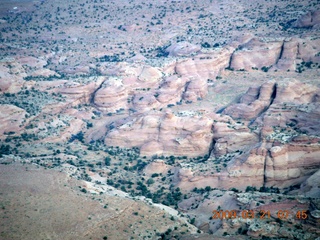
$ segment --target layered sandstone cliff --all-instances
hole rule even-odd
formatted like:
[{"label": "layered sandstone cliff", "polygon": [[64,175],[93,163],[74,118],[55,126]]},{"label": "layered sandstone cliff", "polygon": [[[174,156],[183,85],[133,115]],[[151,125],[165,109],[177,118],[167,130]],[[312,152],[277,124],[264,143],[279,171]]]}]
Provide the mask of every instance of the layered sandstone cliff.
[{"label": "layered sandstone cliff", "polygon": [[108,132],[105,138],[105,142],[107,145],[131,147],[141,147],[140,153],[147,156],[160,155],[193,156],[206,155],[209,151],[210,145],[212,138],[212,122],[211,118],[193,116],[195,117],[178,117],[169,112],[162,114],[157,113],[139,117],[115,128]]},{"label": "layered sandstone cliff", "polygon": [[306,62],[310,61],[319,63],[319,58],[316,54],[320,51],[319,44],[319,39],[302,39],[298,38],[276,39],[270,39],[252,38],[251,40],[239,45],[238,49],[232,54],[230,62],[230,68],[236,70],[246,70],[248,71],[256,69],[267,71],[270,69],[280,71],[292,71],[296,70],[296,64],[301,62],[301,60]]},{"label": "layered sandstone cliff", "polygon": [[[234,185],[244,190],[247,186],[266,187],[277,186],[282,188],[299,185],[318,170],[320,164],[318,156],[320,155],[320,126],[319,122],[320,114],[319,89],[307,84],[303,84],[290,78],[281,83],[268,82],[257,88],[251,88],[237,103],[230,106],[224,110],[223,114],[228,114],[233,118],[245,121],[245,125],[237,124],[231,120],[223,122],[221,118],[219,122],[214,123],[212,156],[218,157],[227,154],[240,153],[233,156],[227,164],[225,170],[219,173],[201,174],[197,170],[186,175],[181,172],[179,186],[183,188],[196,187],[206,184],[210,186],[217,186],[228,189]],[[313,179],[319,183],[320,179],[314,175]]]}]

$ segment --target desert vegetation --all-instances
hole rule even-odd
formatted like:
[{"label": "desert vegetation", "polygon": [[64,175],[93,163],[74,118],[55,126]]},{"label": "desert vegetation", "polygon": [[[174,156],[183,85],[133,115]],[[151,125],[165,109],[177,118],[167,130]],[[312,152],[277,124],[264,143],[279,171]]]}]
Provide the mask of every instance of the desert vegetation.
[{"label": "desert vegetation", "polygon": [[[319,6],[318,1],[213,1],[107,1],[99,0],[61,1],[5,1],[0,8],[0,187],[0,218],[5,219],[0,232],[0,239],[36,239],[41,237],[68,239],[72,231],[78,239],[202,239],[226,237],[261,239],[315,239],[319,234],[319,161],[320,145],[319,108],[319,71],[320,67]],[[234,212],[253,211],[261,218],[261,210],[271,212],[266,219],[213,219],[213,210]],[[308,214],[308,219],[300,219],[293,214],[282,220],[277,214],[280,210]]]}]

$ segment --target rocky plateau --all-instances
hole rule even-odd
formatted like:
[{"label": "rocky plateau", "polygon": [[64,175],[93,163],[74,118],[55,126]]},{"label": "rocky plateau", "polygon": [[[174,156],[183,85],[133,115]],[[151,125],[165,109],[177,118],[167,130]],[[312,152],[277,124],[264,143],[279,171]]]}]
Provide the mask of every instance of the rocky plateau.
[{"label": "rocky plateau", "polygon": [[[320,13],[318,1],[214,1],[105,1],[101,0],[77,1],[4,1],[0,10],[0,239],[157,239],[319,239],[320,213]],[[240,218],[214,217],[214,211],[234,211]],[[243,217],[243,211],[255,211],[257,218]],[[261,218],[261,212],[268,213],[268,218]],[[283,211],[291,212],[285,217]]]}]

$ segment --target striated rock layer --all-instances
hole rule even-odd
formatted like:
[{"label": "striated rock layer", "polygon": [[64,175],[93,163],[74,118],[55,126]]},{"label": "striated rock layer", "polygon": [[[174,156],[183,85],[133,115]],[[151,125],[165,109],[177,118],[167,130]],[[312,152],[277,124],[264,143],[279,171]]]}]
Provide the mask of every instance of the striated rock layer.
[{"label": "striated rock layer", "polygon": [[119,79],[107,79],[102,85],[96,92],[93,99],[94,103],[95,104],[100,108],[109,110],[114,111],[118,109],[126,107],[127,97],[128,97],[128,93],[126,89],[123,85],[121,80]]},{"label": "striated rock layer", "polygon": [[206,117],[199,117],[195,116],[191,117],[178,117],[169,112],[165,114],[150,114],[136,118],[108,132],[105,138],[105,142],[107,145],[131,147],[141,147],[141,154],[146,156],[159,155],[163,155],[192,156],[196,156],[208,154],[212,137],[212,120]]},{"label": "striated rock layer", "polygon": [[292,71],[296,70],[296,64],[302,61],[306,62],[310,61],[319,63],[320,60],[318,55],[317,55],[320,49],[319,45],[320,41],[319,39],[302,39],[298,38],[276,39],[263,39],[253,38],[249,41],[240,45],[232,55],[230,61],[230,68],[236,70],[245,70],[249,71],[253,69],[257,69],[267,71],[272,67],[272,70],[287,71]]},{"label": "striated rock layer", "polygon": [[[282,83],[268,82],[257,88],[252,88],[236,103],[225,109],[223,113],[247,123],[241,126],[230,120],[225,121],[221,120],[214,124],[213,139],[214,144],[211,155],[217,157],[233,153],[240,153],[231,158],[226,167],[222,172],[207,174],[203,174],[195,169],[191,172],[185,171],[183,167],[178,175],[178,187],[189,189],[202,186],[208,186],[225,188],[236,187],[244,190],[247,186],[266,187],[276,186],[282,188],[293,186],[298,186],[303,183],[303,191],[310,191],[310,195],[315,195],[307,179],[312,175],[318,185],[320,180],[316,172],[320,166],[320,113],[319,88],[290,79],[288,79]],[[249,130],[245,125],[248,124]]]},{"label": "striated rock layer", "polygon": [[[269,86],[270,91],[276,91],[271,105],[263,113],[259,112],[252,112],[250,118],[243,116],[248,120],[256,114],[257,118],[252,125],[260,131],[260,146],[252,148],[247,157],[240,157],[234,161],[235,165],[230,165],[228,172],[238,171],[237,176],[255,177],[257,186],[271,186],[275,185],[283,187],[299,184],[316,171],[320,166],[320,162],[318,157],[320,153],[320,146],[319,142],[320,138],[320,102],[318,98],[320,92],[318,88],[289,79],[286,83]],[[247,103],[251,105],[256,103],[259,99]]]}]

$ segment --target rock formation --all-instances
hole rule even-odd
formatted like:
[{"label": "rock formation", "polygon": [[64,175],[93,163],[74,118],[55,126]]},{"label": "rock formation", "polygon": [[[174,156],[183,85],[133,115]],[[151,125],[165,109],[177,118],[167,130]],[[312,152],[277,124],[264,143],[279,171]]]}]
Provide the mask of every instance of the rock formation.
[{"label": "rock formation", "polygon": [[164,83],[160,85],[160,88],[157,93],[157,100],[162,103],[167,103],[169,102],[174,104],[179,101],[182,100],[182,96],[188,83],[187,82],[187,78],[184,77],[180,78],[176,75],[171,75],[165,79]]},{"label": "rock formation", "polygon": [[263,67],[269,67],[276,63],[280,57],[283,43],[282,41],[269,41],[267,42],[260,39],[253,38],[248,42],[243,45],[241,45],[239,49],[233,53],[231,61],[230,68],[237,70],[243,69],[246,70],[251,70],[252,68],[256,68],[260,69]]},{"label": "rock formation", "polygon": [[141,147],[141,154],[146,156],[159,155],[164,155],[168,156],[172,155],[181,156],[196,156],[208,154],[212,138],[212,120],[208,118],[195,116],[193,117],[178,117],[169,112],[162,114],[150,114],[136,118],[108,132],[105,139],[105,143],[109,145],[125,147]]},{"label": "rock formation", "polygon": [[[140,112],[149,111],[160,106],[160,103],[158,102],[156,97],[151,93],[152,94],[138,94],[134,95],[133,102],[133,109],[136,111]],[[167,98],[166,100],[168,100]]]},{"label": "rock formation", "polygon": [[178,62],[175,69],[177,74],[186,77],[190,79],[194,78],[195,79],[201,79],[206,80],[211,79],[215,79],[217,75],[219,75],[222,70],[229,66],[230,57],[233,50],[235,50],[231,47],[228,47],[228,48],[216,50],[210,53],[203,53],[196,56],[192,58]]},{"label": "rock formation", "polygon": [[251,40],[239,45],[238,49],[232,54],[230,62],[230,68],[236,70],[245,70],[249,71],[253,69],[260,69],[267,72],[269,69],[283,71],[289,71],[296,70],[296,64],[301,62],[301,60],[306,62],[310,61],[315,62],[319,62],[319,58],[317,55],[320,49],[319,44],[319,39],[301,39],[297,38],[277,39],[262,39],[252,38]]},{"label": "rock formation", "polygon": [[[261,175],[260,182],[267,186],[271,186],[275,185],[285,187],[302,183],[304,179],[314,173],[320,164],[316,156],[320,154],[319,137],[319,132],[320,128],[319,121],[320,112],[316,110],[320,107],[318,98],[320,91],[312,86],[289,80],[285,83],[281,84],[276,84],[276,89],[271,84],[268,91],[276,91],[273,102],[270,95],[269,100],[273,103],[265,109],[265,113],[257,112],[248,118],[243,115],[239,116],[248,120],[252,117],[257,118],[251,127],[257,126],[260,131],[260,138],[261,146],[257,148],[253,147],[248,157],[244,159],[239,158],[240,162],[245,162],[241,166],[241,174],[252,172],[253,171],[244,171],[244,166],[252,169],[261,170],[253,174],[256,176]],[[255,101],[250,101],[249,106],[255,104]],[[246,108],[240,106],[239,111]],[[311,145],[306,143],[313,143]],[[233,168],[230,166],[229,170]]]},{"label": "rock formation", "polygon": [[[179,175],[179,186],[187,189],[201,185],[216,186],[228,189],[233,186],[244,189],[248,186],[265,187],[277,186],[283,188],[301,184],[309,177],[316,172],[320,165],[318,157],[320,153],[319,137],[320,129],[319,119],[320,113],[319,89],[307,84],[303,84],[290,78],[282,83],[268,82],[257,88],[252,88],[236,103],[226,108],[223,112],[235,119],[242,119],[238,124],[232,119],[217,117],[213,126],[213,145],[211,156],[217,157],[239,152],[228,163],[225,170],[220,173],[196,176],[197,170],[193,173]],[[240,124],[244,120],[246,124]]]},{"label": "rock formation", "polygon": [[289,39],[291,40],[284,40],[283,45],[281,50],[281,54],[279,57],[279,58],[274,66],[274,70],[276,69],[284,71],[289,71],[287,70],[294,71],[296,70],[296,64],[297,60],[296,60],[299,48],[299,44],[298,40],[294,39]]},{"label": "rock formation", "polygon": [[[82,83],[67,81],[62,81],[61,84],[57,84],[60,82],[55,80],[56,84],[54,91],[62,94],[66,96],[69,101],[70,101],[75,105],[81,103],[88,103],[93,100],[92,99],[92,95],[99,87],[105,80],[105,78],[103,77],[99,77],[97,78],[91,78],[88,80],[92,80],[88,83]],[[46,86],[50,85],[50,83],[46,83]]]},{"label": "rock formation", "polygon": [[127,90],[123,85],[122,80],[117,78],[108,78],[95,93],[93,101],[94,103],[97,107],[110,112],[114,112],[117,110],[126,108],[127,106],[128,91]]},{"label": "rock formation", "polygon": [[300,17],[300,18],[293,23],[293,26],[299,28],[317,27],[319,27],[320,26],[316,26],[320,24],[320,11],[319,10],[313,11],[308,12]]},{"label": "rock formation", "polygon": [[240,118],[247,120],[255,119],[271,105],[276,95],[276,84],[273,80],[264,84],[259,88],[250,88],[244,96],[240,99],[240,103],[232,105],[226,108],[222,113],[230,116],[235,119]]},{"label": "rock formation", "polygon": [[176,56],[174,57],[181,56],[189,56],[189,55],[197,53],[201,49],[199,46],[192,44],[188,42],[179,42],[170,46],[165,50],[169,55],[170,56]]},{"label": "rock formation", "polygon": [[316,172],[304,181],[301,185],[300,193],[303,194],[304,194],[309,197],[316,198],[320,198],[319,185],[320,174],[320,170],[319,170]]},{"label": "rock formation", "polygon": [[[314,239],[320,235],[320,190],[320,92],[319,87],[320,51],[320,5],[313,1],[244,1],[163,1],[45,1],[7,0],[0,7],[0,164],[1,193],[4,189],[9,194],[0,194],[0,218],[6,219],[0,238],[9,239],[58,238],[56,229],[47,230],[53,225],[61,225],[61,239],[69,239],[71,233],[81,232],[78,238],[123,239],[130,237],[141,239],[186,239],[261,238]],[[231,211],[254,210],[256,219],[214,219],[212,215],[214,209]],[[47,222],[33,220],[46,211],[46,206],[59,211]],[[287,220],[276,215],[279,210],[290,210],[292,214]],[[259,210],[271,211],[266,221],[259,221]],[[293,214],[298,210],[307,211],[308,218],[302,220]],[[83,211],[72,211],[82,206],[91,205]],[[68,203],[59,200],[62,195],[70,199]],[[52,202],[35,197],[48,192],[44,197]],[[25,210],[25,199],[31,207]],[[73,219],[83,219],[75,225]],[[45,183],[42,179],[50,179],[50,184]],[[72,223],[71,229],[63,222]],[[26,188],[31,191],[18,191]]]},{"label": "rock formation", "polygon": [[6,104],[2,104],[1,106],[0,104],[0,124],[1,128],[0,133],[2,136],[4,133],[8,133],[12,132],[15,133],[21,131],[21,125],[25,120],[27,113],[25,110],[13,105]]}]

